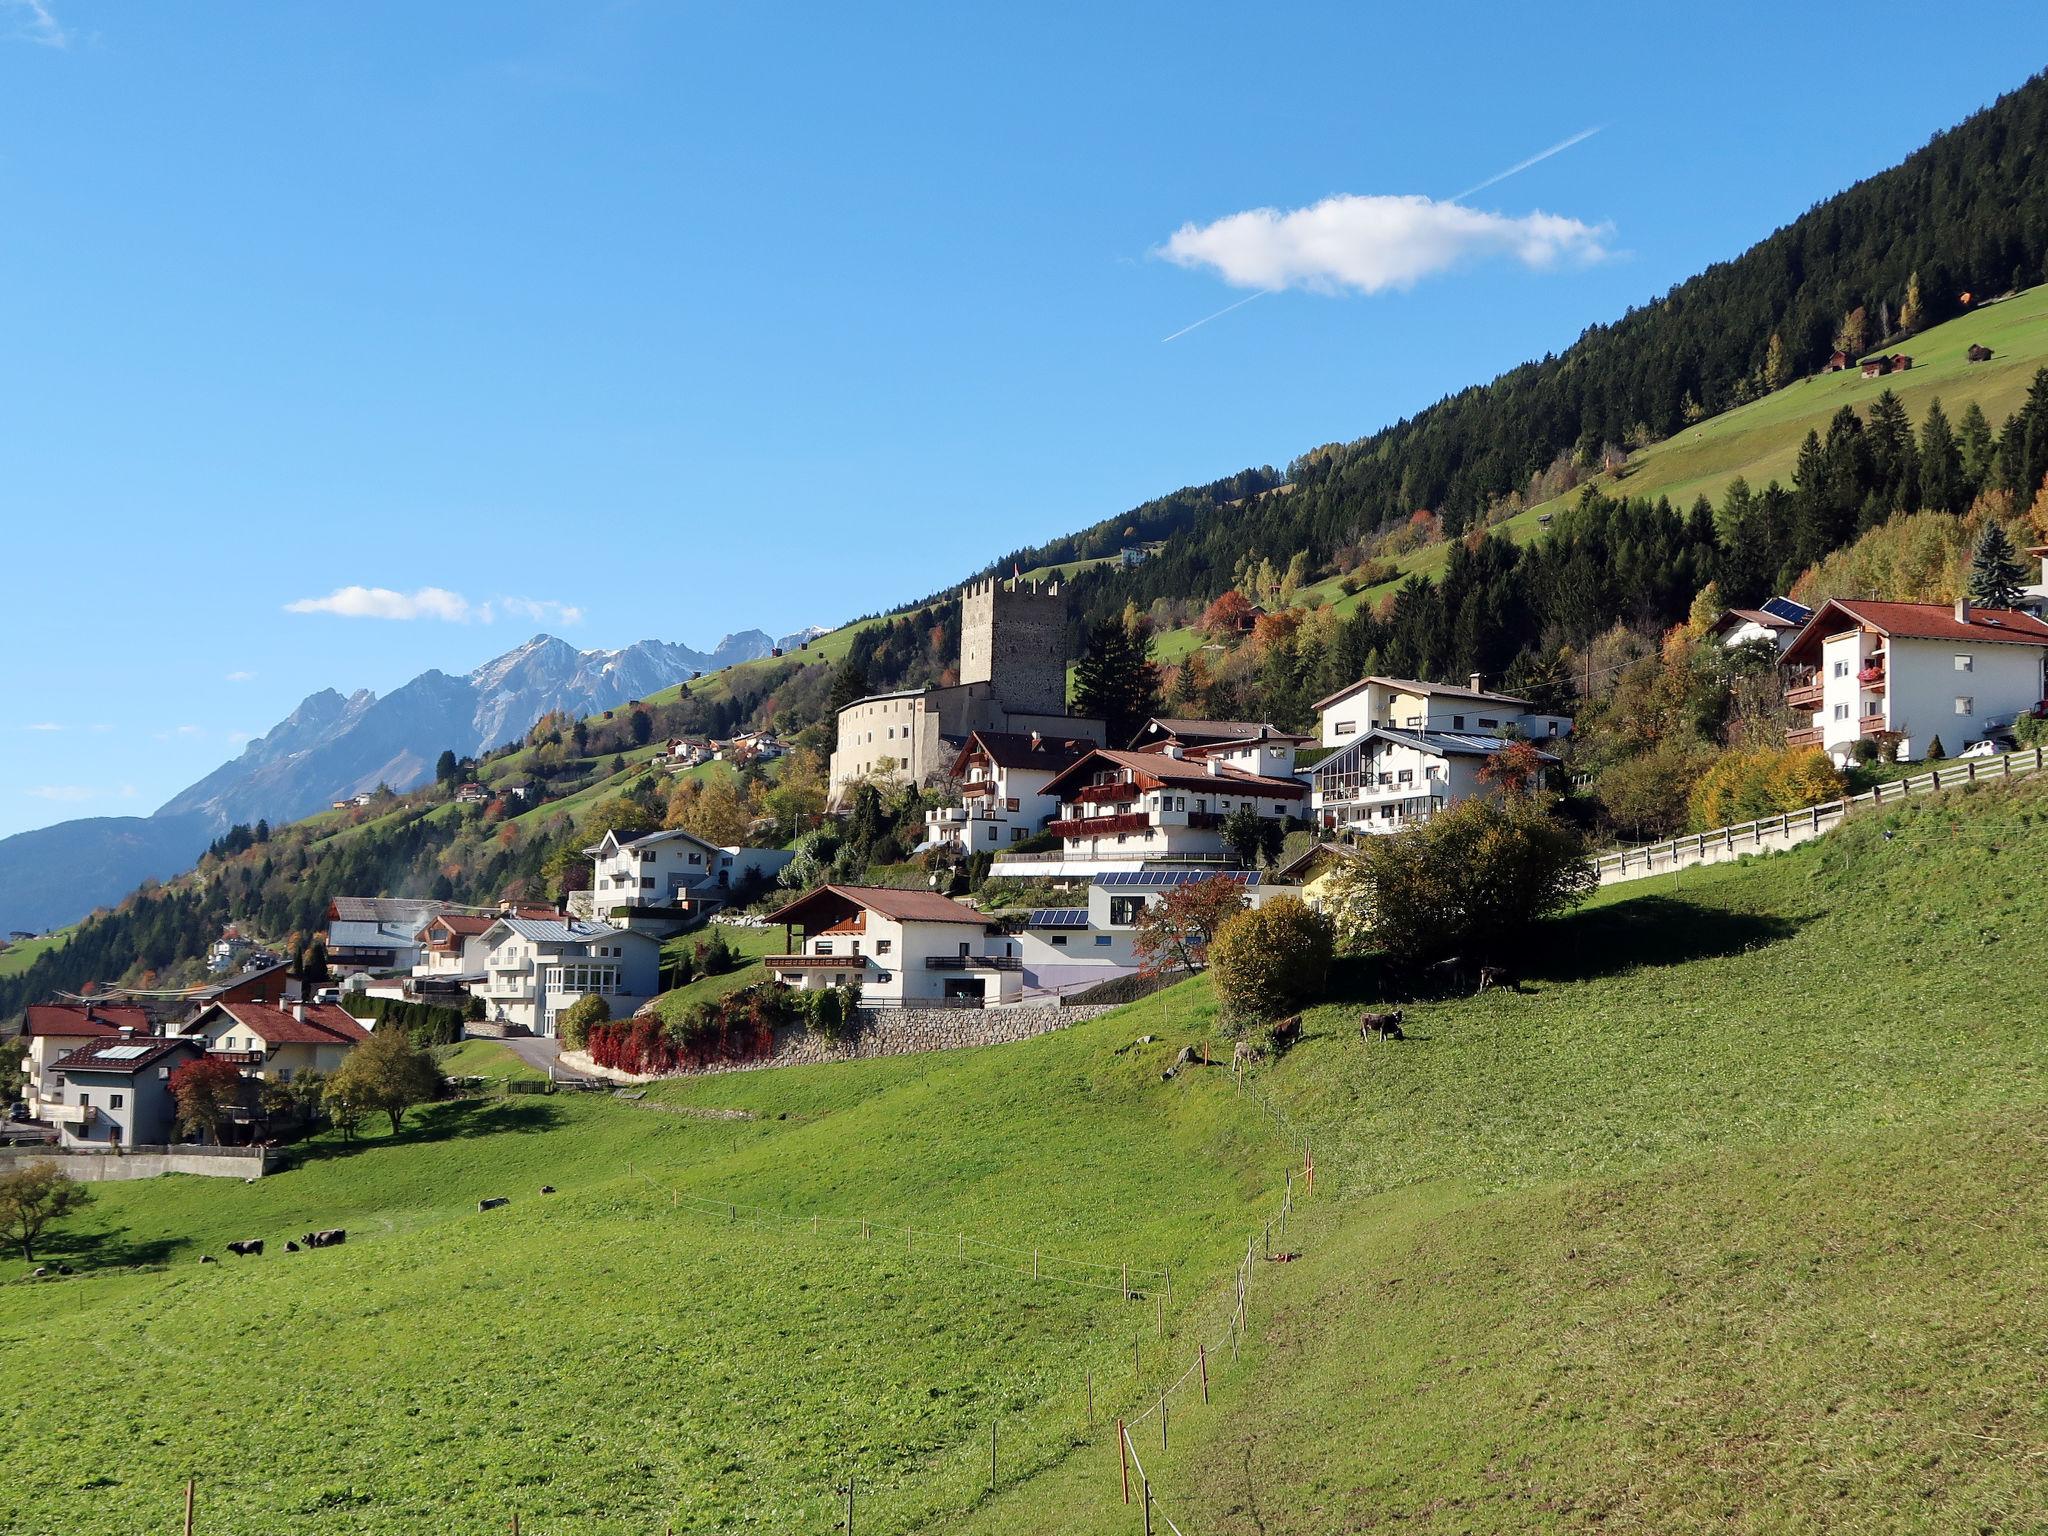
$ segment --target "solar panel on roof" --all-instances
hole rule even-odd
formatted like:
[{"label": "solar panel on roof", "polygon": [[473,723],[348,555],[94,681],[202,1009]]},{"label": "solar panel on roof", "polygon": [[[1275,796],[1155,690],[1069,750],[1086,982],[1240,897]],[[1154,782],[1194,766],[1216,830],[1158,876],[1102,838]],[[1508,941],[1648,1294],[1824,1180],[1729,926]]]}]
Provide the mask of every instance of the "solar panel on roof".
[{"label": "solar panel on roof", "polygon": [[1088,914],[1085,908],[1065,908],[1061,909],[1034,909],[1029,913],[1028,926],[1036,928],[1061,929],[1078,929],[1087,927]]},{"label": "solar panel on roof", "polygon": [[1093,883],[1106,888],[1122,888],[1165,889],[1213,878],[1227,878],[1249,885],[1260,884],[1260,873],[1228,870],[1184,869],[1156,869],[1149,870],[1101,872],[1094,876]]},{"label": "solar panel on roof", "polygon": [[102,1049],[97,1054],[102,1060],[132,1060],[147,1054],[152,1047],[140,1045],[120,1045]]}]

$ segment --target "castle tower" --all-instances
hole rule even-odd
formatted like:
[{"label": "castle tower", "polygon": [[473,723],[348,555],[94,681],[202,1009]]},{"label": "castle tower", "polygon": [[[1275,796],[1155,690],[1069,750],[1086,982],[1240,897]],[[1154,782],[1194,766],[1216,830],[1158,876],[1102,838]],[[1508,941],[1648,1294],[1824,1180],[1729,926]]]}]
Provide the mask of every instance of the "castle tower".
[{"label": "castle tower", "polygon": [[961,683],[990,683],[995,701],[1007,711],[1026,714],[1062,714],[1066,708],[1065,604],[1056,583],[1042,589],[1018,583],[1010,586],[993,579],[971,584],[962,591]]}]

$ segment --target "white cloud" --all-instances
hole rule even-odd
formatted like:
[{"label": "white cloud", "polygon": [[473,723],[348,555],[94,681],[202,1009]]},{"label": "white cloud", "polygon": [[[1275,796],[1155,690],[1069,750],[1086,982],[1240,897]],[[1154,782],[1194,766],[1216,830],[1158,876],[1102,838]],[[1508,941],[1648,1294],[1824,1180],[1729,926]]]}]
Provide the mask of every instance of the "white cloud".
[{"label": "white cloud", "polygon": [[256,675],[252,670],[236,670],[226,674],[225,680],[232,683],[241,683],[253,680]]},{"label": "white cloud", "polygon": [[61,49],[67,47],[70,40],[69,35],[44,0],[0,0],[0,17],[4,17],[9,24],[2,36]]},{"label": "white cloud", "polygon": [[582,622],[584,615],[580,607],[552,599],[537,600],[521,597],[501,597],[497,605],[508,614],[546,623],[557,623],[563,625],[575,625]]},{"label": "white cloud", "polygon": [[32,797],[55,802],[76,803],[102,799],[130,799],[136,797],[138,789],[130,783],[114,789],[68,784],[64,785],[45,785],[28,787],[25,792]]},{"label": "white cloud", "polygon": [[53,722],[36,722],[25,725],[24,729],[35,732],[49,733],[62,731],[64,728],[61,724]]},{"label": "white cloud", "polygon": [[1184,224],[1156,253],[1184,267],[1210,269],[1235,286],[1269,290],[1301,288],[1328,293],[1349,291],[1368,294],[1403,288],[1467,261],[1503,257],[1538,270],[1605,259],[1612,227],[1539,212],[1513,217],[1420,196],[1342,195],[1290,211],[1261,208],[1233,214],[1205,225]]},{"label": "white cloud", "polygon": [[470,603],[460,594],[436,587],[423,587],[409,594],[386,588],[355,585],[341,587],[324,597],[299,599],[284,606],[286,612],[302,614],[324,613],[349,618],[369,618],[399,620],[429,618],[452,622],[467,622],[471,616]]},{"label": "white cloud", "polygon": [[178,736],[193,737],[204,735],[203,727],[193,724],[182,724],[175,729]]}]

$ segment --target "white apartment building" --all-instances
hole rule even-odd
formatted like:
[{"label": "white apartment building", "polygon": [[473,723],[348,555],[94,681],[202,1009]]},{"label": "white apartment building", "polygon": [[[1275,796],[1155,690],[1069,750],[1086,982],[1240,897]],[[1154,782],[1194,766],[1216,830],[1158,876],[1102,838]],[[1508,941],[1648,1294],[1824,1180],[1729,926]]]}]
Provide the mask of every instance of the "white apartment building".
[{"label": "white apartment building", "polygon": [[1537,740],[1569,736],[1572,718],[1539,712],[1527,699],[1483,690],[1479,673],[1473,673],[1465,687],[1419,680],[1370,676],[1317,702],[1322,746],[1336,748],[1369,731],[1383,728],[1409,732],[1438,732],[1498,735],[1509,732]]},{"label": "white apartment building", "polygon": [[825,885],[812,890],[770,916],[768,921],[785,925],[787,954],[766,957],[763,964],[781,983],[802,989],[858,984],[864,1007],[976,1007],[1017,1001],[1024,987],[1019,938],[1004,933],[988,916],[932,891]]},{"label": "white apartment building", "polygon": [[954,758],[950,771],[961,792],[961,806],[931,808],[926,814],[925,849],[948,847],[962,856],[976,852],[995,852],[1038,833],[1060,808],[1058,798],[1045,792],[1051,779],[1096,746],[1092,740],[1030,732],[975,731]]},{"label": "white apartment building", "polygon": [[2010,729],[2015,717],[2040,705],[2048,693],[2043,662],[2048,656],[2048,624],[2027,612],[1975,608],[1965,599],[1952,605],[1832,599],[1824,603],[1782,656],[1787,705],[1806,722],[1787,730],[1789,746],[1821,745],[1839,765],[1849,762],[1857,740],[1895,732],[1901,759],[1922,760],[1938,737],[1947,754]]},{"label": "white apartment building", "polygon": [[[1380,726],[1354,738],[1310,769],[1315,823],[1323,831],[1390,833],[1411,828],[1452,804],[1494,791],[1480,776],[1487,759],[1511,743],[1507,737],[1435,731],[1401,731]],[[1546,766],[1557,763],[1556,755],[1537,749]]]},{"label": "white apartment building", "polygon": [[507,916],[498,918],[485,935],[484,980],[470,989],[483,999],[491,1018],[543,1036],[555,1036],[558,1013],[585,995],[605,996],[614,1019],[628,1015],[659,992],[660,941],[651,935],[565,917],[548,919]]},{"label": "white apartment building", "polygon": [[46,1108],[61,1108],[66,1099],[52,1069],[57,1061],[86,1046],[98,1042],[117,1043],[126,1038],[150,1034],[151,1022],[147,1009],[131,1004],[62,1003],[29,1005],[25,1011],[20,1036],[26,1046],[22,1067],[26,1080],[23,1096],[33,1118],[57,1123],[63,1115],[46,1113]]},{"label": "white apartment building", "polygon": [[598,845],[582,850],[593,859],[592,907],[597,914],[623,909],[653,909],[691,916],[723,906],[732,890],[756,880],[772,881],[794,856],[787,850],[719,846],[679,828],[621,839],[616,832],[608,832]]},{"label": "white apartment building", "polygon": [[420,930],[420,957],[412,972],[415,978],[482,977],[487,950],[483,939],[497,919],[494,915],[451,912],[436,914]]}]

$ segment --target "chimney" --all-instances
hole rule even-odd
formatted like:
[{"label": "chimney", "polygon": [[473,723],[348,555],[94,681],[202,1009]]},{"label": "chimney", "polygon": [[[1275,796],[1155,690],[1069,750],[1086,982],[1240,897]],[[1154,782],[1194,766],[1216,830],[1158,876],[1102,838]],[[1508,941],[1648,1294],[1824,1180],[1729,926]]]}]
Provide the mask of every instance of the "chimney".
[{"label": "chimney", "polygon": [[1170,759],[1178,761],[1185,758],[1184,748],[1178,743],[1169,742],[1163,749],[1165,755]]},{"label": "chimney", "polygon": [[1966,625],[1970,622],[1972,605],[1970,600],[1966,595],[1957,599],[1954,606],[1954,616],[1957,622]]},{"label": "chimney", "polygon": [[1208,773],[1211,777],[1221,777],[1221,762],[1213,756],[1205,759],[1205,766]]},{"label": "chimney", "polygon": [[122,1025],[118,1027],[118,1033],[120,1037],[124,1042],[132,1039],[135,1033],[133,1025]]},{"label": "chimney", "polygon": [[303,1022],[305,1015],[305,1004],[302,998],[292,1004],[291,1011],[294,1019]]},{"label": "chimney", "polygon": [[1483,692],[1483,680],[1481,672],[1475,671],[1469,674],[1468,682],[1470,690],[1474,692]]}]

